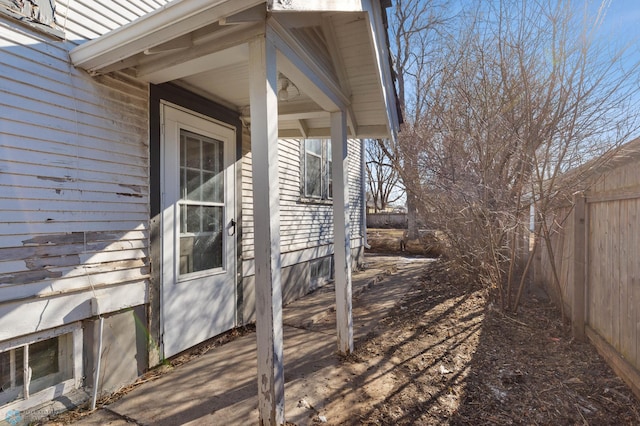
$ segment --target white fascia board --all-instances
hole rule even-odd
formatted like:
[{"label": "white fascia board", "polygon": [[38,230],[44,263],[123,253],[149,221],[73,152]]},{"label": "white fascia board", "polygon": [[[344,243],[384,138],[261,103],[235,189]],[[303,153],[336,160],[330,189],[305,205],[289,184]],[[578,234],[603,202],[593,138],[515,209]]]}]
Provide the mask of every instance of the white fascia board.
[{"label": "white fascia board", "polygon": [[271,0],[269,3],[270,10],[274,12],[363,12],[363,0]]},{"label": "white fascia board", "polygon": [[378,66],[378,72],[386,109],[388,123],[389,137],[395,140],[399,129],[399,119],[396,106],[395,97],[395,88],[389,61],[390,55],[387,40],[386,29],[383,22],[381,14],[383,13],[379,0],[362,0],[363,6],[368,13],[372,39],[376,56],[376,62]]},{"label": "white fascia board", "polygon": [[197,29],[265,2],[264,0],[175,0],[128,24],[107,33],[93,40],[86,42],[75,48],[70,53],[72,63],[76,66],[91,72],[98,72],[102,69],[119,61],[123,61],[135,55],[153,47],[170,41]]}]

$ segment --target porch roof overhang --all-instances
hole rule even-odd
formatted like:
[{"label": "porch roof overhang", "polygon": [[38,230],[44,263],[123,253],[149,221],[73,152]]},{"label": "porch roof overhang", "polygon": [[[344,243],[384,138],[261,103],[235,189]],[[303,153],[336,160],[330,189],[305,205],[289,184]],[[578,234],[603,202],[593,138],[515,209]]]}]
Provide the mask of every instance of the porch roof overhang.
[{"label": "porch roof overhang", "polygon": [[280,137],[330,137],[330,112],[345,111],[347,115],[348,136],[358,138],[396,138],[399,122],[395,90],[390,64],[384,10],[378,0],[174,0],[166,5],[130,23],[76,47],[70,53],[73,64],[93,74],[127,70],[141,80],[156,84],[172,82],[237,111],[249,123],[249,41],[263,35],[273,42],[277,50],[278,86],[278,131]]}]

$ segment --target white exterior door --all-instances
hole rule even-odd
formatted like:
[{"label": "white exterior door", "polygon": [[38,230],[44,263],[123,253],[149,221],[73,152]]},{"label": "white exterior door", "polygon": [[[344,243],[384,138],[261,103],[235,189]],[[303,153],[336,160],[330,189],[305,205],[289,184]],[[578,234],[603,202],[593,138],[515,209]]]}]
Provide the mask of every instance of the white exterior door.
[{"label": "white exterior door", "polygon": [[166,104],[162,104],[162,274],[161,318],[163,333],[162,340],[164,356],[168,357],[236,326],[236,282],[235,191],[235,130],[205,117]]}]

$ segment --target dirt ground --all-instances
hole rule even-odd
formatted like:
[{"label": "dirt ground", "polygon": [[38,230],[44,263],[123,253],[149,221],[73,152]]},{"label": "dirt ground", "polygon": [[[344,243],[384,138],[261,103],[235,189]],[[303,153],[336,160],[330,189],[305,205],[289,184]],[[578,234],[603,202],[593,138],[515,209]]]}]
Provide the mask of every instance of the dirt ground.
[{"label": "dirt ground", "polygon": [[[341,359],[336,366],[312,372],[314,380],[326,380],[328,384],[340,382],[340,389],[319,408],[307,407],[317,414],[309,419],[310,423],[336,425],[640,425],[640,403],[622,380],[618,378],[590,344],[573,341],[569,326],[562,322],[556,308],[542,295],[526,297],[517,316],[506,315],[489,303],[483,290],[469,288],[469,283],[459,281],[442,260],[426,262],[420,276],[398,300],[394,309],[364,338],[358,341],[354,353]],[[75,421],[72,414],[62,424]]]},{"label": "dirt ground", "polygon": [[[554,306],[546,299],[529,297],[517,317],[506,316],[489,304],[481,290],[468,292],[468,284],[456,280],[441,262],[435,261],[426,268],[423,277],[401,301],[391,315],[378,325],[374,335],[345,360],[343,368],[357,372],[365,366],[367,374],[354,374],[352,390],[366,404],[343,418],[352,419],[339,423],[358,425],[505,425],[516,424],[541,425],[640,425],[640,403],[589,344],[573,341],[568,325],[563,325]],[[335,410],[350,410],[336,401],[332,404]],[[331,403],[324,408],[332,412]]]}]

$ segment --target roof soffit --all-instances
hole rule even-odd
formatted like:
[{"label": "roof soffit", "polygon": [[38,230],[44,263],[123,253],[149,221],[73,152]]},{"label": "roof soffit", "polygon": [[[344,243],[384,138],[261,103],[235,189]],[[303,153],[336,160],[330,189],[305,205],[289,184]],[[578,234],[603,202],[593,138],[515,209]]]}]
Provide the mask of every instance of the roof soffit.
[{"label": "roof soffit", "polygon": [[[221,84],[222,80],[242,78],[243,73],[229,74],[228,70],[248,65],[247,42],[263,33],[277,45],[279,71],[300,89],[300,98],[279,104],[280,120],[296,128],[300,135],[318,135],[328,129],[328,121],[323,127],[319,123],[328,118],[328,112],[344,109],[347,113],[348,133],[352,136],[362,135],[384,137],[393,133],[393,118],[389,116],[387,77],[383,68],[390,64],[382,60],[387,50],[380,52],[379,18],[381,10],[374,16],[376,0],[313,0],[300,2],[295,0],[219,0],[176,0],[166,6],[114,31],[77,47],[71,53],[73,64],[94,73],[104,73],[128,68],[133,70],[139,79],[156,84],[170,81],[210,95],[212,99],[243,112],[247,105],[248,90],[240,80],[227,88],[226,93],[233,93],[234,98],[225,97],[225,90],[217,91],[214,83]],[[347,69],[348,59],[354,52],[371,56],[357,73]],[[368,23],[349,36],[334,27],[350,20]],[[154,22],[165,22],[148,34],[143,32]],[[363,111],[367,116],[359,128],[358,120]],[[170,5],[181,5],[182,17]],[[191,13],[197,4],[203,9],[200,13]],[[206,81],[214,82],[210,88],[201,85]],[[354,109],[351,102],[357,98],[359,107]],[[161,13],[169,14],[161,19]]]},{"label": "roof soffit", "polygon": [[128,24],[114,30],[98,38],[79,45],[70,52],[71,59],[74,65],[81,67],[90,72],[100,72],[105,68],[118,62],[128,60],[133,56],[171,41],[256,6],[264,3],[264,0],[181,0],[171,2],[160,8]]}]

